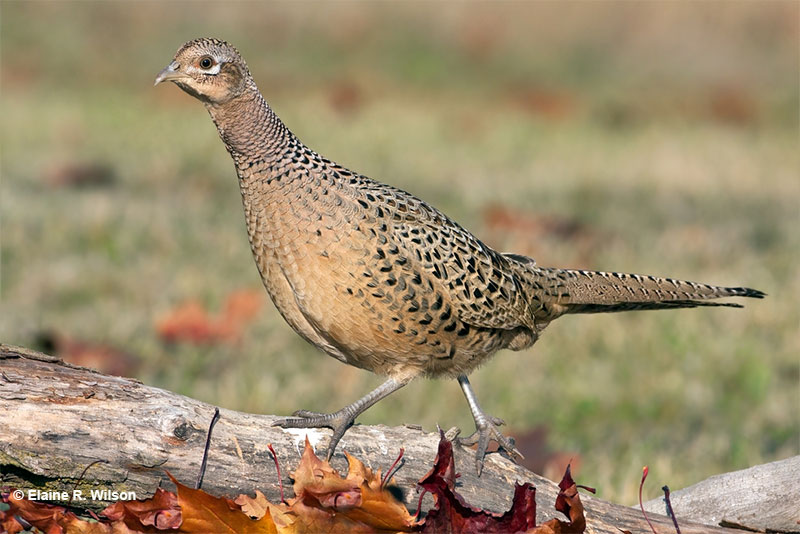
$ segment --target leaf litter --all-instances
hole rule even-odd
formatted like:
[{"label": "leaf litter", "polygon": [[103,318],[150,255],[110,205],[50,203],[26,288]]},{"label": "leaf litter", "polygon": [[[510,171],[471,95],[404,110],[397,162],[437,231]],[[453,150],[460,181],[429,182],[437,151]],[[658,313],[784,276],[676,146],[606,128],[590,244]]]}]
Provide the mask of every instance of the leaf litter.
[{"label": "leaf litter", "polygon": [[14,497],[12,493],[2,495],[5,511],[0,510],[0,531],[16,534],[32,529],[49,534],[227,533],[250,534],[354,533],[358,534],[410,532],[424,533],[512,533],[554,534],[583,533],[586,526],[583,506],[568,468],[559,486],[560,491],[554,507],[569,520],[552,519],[536,526],[535,488],[529,483],[515,484],[512,507],[501,515],[471,505],[455,491],[456,474],[451,442],[442,435],[433,467],[418,483],[423,492],[432,493],[434,504],[421,520],[412,515],[391,489],[396,484],[393,478],[382,476],[380,470],[374,471],[346,452],[348,471],[343,477],[328,462],[317,457],[307,439],[301,460],[293,476],[294,497],[278,503],[271,502],[258,490],[254,496],[241,494],[235,499],[217,496],[183,485],[167,472],[176,487],[175,493],[158,487],[152,498],[133,501],[117,501],[92,518],[80,517],[68,508]]}]

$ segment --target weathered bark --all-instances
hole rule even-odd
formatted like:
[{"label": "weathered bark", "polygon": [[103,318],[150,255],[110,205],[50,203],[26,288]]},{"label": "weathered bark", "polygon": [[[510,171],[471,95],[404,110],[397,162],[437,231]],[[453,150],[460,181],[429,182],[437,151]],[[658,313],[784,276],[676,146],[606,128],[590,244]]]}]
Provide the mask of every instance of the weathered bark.
[{"label": "weathered bark", "polygon": [[[87,496],[92,489],[136,492],[137,498],[149,497],[159,485],[170,486],[164,471],[169,470],[177,479],[191,486],[198,475],[207,428],[215,407],[196,400],[145,385],[135,380],[103,375],[26,349],[0,344],[0,486],[71,492],[75,485]],[[283,470],[285,486],[291,487],[286,475],[296,468],[306,434],[317,449],[325,446],[329,430],[286,430],[269,426],[275,416],[246,414],[222,409],[220,420],[214,431],[203,488],[213,494],[233,497],[260,489],[272,500],[278,499],[278,479],[267,444],[272,442]],[[413,428],[356,425],[347,432],[332,462],[335,468],[346,471],[346,461],[340,451],[347,450],[370,467],[386,469],[395,460],[401,447],[405,448],[404,464],[395,477],[411,509],[417,506],[416,482],[430,469],[437,450],[438,435]],[[509,506],[514,482],[530,481],[536,485],[539,522],[556,516],[553,506],[558,490],[555,484],[495,454],[489,455],[482,477],[474,475],[472,451],[456,448],[456,465],[462,474],[458,490],[471,504],[502,512]],[[618,534],[619,529],[635,532],[649,532],[640,511],[583,495],[589,532]],[[734,532],[730,529],[692,524],[678,516],[683,533]],[[654,513],[650,517],[660,532],[673,532],[671,519]],[[98,509],[108,502],[87,500],[72,503],[80,507]],[[797,477],[791,489],[784,488],[783,496],[799,493]],[[764,510],[775,503],[765,494]],[[96,460],[105,461],[89,468],[81,479],[84,469]]]},{"label": "weathered bark", "polygon": [[[677,517],[758,531],[800,532],[800,455],[791,458],[711,477],[694,485],[671,493],[670,499],[673,510]],[[644,504],[646,511],[665,513],[665,500],[655,499]]]}]

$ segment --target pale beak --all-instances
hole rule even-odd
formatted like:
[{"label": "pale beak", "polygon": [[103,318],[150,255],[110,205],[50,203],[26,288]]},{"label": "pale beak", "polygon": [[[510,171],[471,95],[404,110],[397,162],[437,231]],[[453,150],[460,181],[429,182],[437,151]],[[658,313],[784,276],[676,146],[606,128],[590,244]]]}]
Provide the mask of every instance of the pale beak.
[{"label": "pale beak", "polygon": [[183,73],[178,70],[180,66],[176,61],[173,61],[159,73],[155,80],[154,86],[162,82],[167,81],[173,81],[184,78],[189,77],[184,73]]}]

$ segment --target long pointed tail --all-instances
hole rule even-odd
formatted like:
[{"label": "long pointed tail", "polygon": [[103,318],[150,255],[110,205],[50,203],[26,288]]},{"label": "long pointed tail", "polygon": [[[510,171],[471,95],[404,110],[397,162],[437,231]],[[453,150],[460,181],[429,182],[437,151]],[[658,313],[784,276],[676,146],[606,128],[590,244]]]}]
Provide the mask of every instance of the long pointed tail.
[{"label": "long pointed tail", "polygon": [[726,302],[708,302],[708,300],[729,297],[763,298],[766,293],[746,287],[723,287],[700,283],[644,275],[607,272],[534,267],[528,266],[528,272],[533,275],[531,282],[551,298],[552,312],[558,315],[565,313],[591,313],[684,308],[711,306],[742,307],[741,304]]}]

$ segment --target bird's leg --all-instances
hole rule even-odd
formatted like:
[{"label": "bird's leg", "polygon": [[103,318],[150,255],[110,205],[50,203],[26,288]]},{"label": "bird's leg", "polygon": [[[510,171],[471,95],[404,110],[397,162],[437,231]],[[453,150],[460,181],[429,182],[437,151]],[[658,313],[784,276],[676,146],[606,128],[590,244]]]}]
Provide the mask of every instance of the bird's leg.
[{"label": "bird's leg", "polygon": [[523,459],[522,454],[516,449],[513,439],[502,435],[497,427],[504,424],[504,420],[484,414],[479,404],[476,396],[466,375],[458,375],[458,381],[468,403],[476,425],[476,430],[471,436],[464,438],[457,438],[459,443],[463,445],[472,445],[477,443],[476,460],[476,466],[478,477],[482,473],[484,459],[490,440],[494,439],[502,449],[511,455],[512,459],[516,458]]},{"label": "bird's leg", "polygon": [[334,430],[327,449],[326,459],[330,460],[337,445],[347,430],[354,422],[358,416],[380,400],[406,385],[409,381],[400,381],[390,378],[362,398],[334,413],[320,413],[303,410],[296,411],[293,415],[297,417],[282,418],[272,423],[272,426],[277,426],[285,428],[311,428],[326,427]]}]

